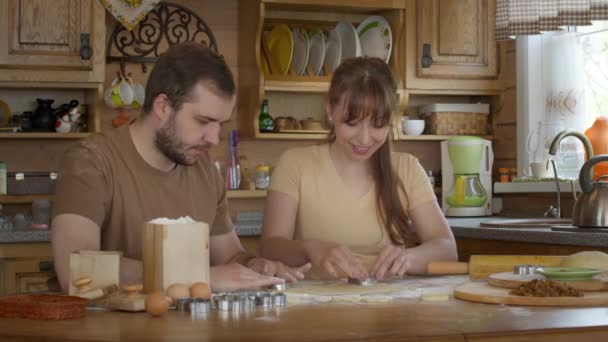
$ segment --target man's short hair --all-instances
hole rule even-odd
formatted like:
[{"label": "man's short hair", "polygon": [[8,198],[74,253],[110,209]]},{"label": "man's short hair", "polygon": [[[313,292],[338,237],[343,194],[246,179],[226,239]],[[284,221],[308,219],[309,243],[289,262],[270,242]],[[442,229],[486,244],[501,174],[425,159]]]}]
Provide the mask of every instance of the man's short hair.
[{"label": "man's short hair", "polygon": [[160,94],[166,94],[174,111],[180,110],[183,104],[191,99],[192,90],[199,82],[207,82],[221,95],[228,97],[235,95],[236,87],[232,74],[223,57],[204,45],[192,42],[187,42],[174,45],[161,55],[151,72],[146,85],[146,96],[143,108],[144,115],[151,111],[154,99]]}]

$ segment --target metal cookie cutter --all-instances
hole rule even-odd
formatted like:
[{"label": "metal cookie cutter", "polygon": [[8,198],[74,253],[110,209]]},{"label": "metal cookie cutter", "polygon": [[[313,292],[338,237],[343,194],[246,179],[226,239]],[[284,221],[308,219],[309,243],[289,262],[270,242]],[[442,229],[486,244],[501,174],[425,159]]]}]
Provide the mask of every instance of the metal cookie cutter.
[{"label": "metal cookie cutter", "polygon": [[190,301],[190,299],[188,298],[177,298],[176,300],[175,298],[176,310],[179,312],[186,312],[188,309],[188,305]]},{"label": "metal cookie cutter", "polygon": [[348,279],[348,283],[362,286],[368,286],[373,284],[374,283],[374,279],[373,278],[369,278],[359,279],[349,277]]},{"label": "metal cookie cutter", "polygon": [[288,287],[287,283],[279,283],[281,284],[276,284],[272,285],[272,289],[276,291],[285,291]]},{"label": "metal cookie cutter", "polygon": [[273,295],[272,293],[272,298],[273,306],[285,306],[286,304],[286,296],[282,293],[274,293]]},{"label": "metal cookie cutter", "polygon": [[543,265],[517,265],[513,267],[515,268],[514,269],[513,273],[519,275],[535,275],[537,270],[542,269],[543,269]]},{"label": "metal cookie cutter", "polygon": [[218,311],[230,311],[231,309],[231,300],[225,296],[221,296],[216,303]]},{"label": "metal cookie cutter", "polygon": [[256,297],[256,303],[258,306],[265,307],[271,307],[273,302],[272,301],[273,299],[271,294],[269,293],[263,293]]},{"label": "metal cookie cutter", "polygon": [[211,304],[210,301],[202,299],[196,298],[195,298],[190,301],[189,306],[189,311],[193,314],[202,314],[210,312],[211,308]]}]

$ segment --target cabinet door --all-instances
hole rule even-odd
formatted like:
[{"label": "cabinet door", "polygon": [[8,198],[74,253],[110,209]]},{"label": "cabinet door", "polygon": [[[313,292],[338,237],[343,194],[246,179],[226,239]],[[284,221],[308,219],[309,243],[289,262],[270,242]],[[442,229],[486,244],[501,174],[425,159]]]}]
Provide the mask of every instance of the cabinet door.
[{"label": "cabinet door", "polygon": [[54,276],[53,267],[53,261],[48,258],[26,258],[22,259],[0,259],[0,270],[1,280],[0,295],[45,291],[49,291],[47,281]]},{"label": "cabinet door", "polygon": [[102,6],[95,0],[0,0],[0,68],[25,70],[29,69],[59,71],[66,73],[78,70],[83,72],[87,77],[79,79],[74,76],[70,79],[53,79],[52,73],[47,75],[48,81],[92,81],[90,73],[97,68],[100,61],[103,67],[103,42],[105,38],[105,17]]},{"label": "cabinet door", "polygon": [[[473,79],[493,78],[497,76],[496,44],[494,36],[495,18],[494,2],[487,0],[418,0],[418,51],[420,63],[418,73],[424,77],[439,77]],[[431,64],[427,67],[422,64],[425,45],[432,59]]]}]

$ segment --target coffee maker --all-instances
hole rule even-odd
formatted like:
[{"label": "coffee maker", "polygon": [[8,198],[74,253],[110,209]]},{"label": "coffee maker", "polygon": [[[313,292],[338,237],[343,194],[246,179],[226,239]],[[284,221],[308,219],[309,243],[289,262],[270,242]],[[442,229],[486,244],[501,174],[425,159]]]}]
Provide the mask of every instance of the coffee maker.
[{"label": "coffee maker", "polygon": [[442,180],[442,210],[446,216],[454,217],[487,216],[492,216],[492,170],[493,156],[491,141],[472,136],[457,136],[441,142]]}]

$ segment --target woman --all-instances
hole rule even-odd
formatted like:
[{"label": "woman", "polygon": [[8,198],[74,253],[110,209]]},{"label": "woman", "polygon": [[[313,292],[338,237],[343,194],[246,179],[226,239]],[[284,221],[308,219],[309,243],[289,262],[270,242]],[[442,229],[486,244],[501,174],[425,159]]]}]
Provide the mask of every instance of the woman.
[{"label": "woman", "polygon": [[402,276],[407,273],[424,275],[428,262],[435,260],[456,260],[457,256],[454,237],[437,203],[433,190],[423,169],[415,157],[405,153],[391,153],[388,137],[391,119],[396,109],[397,97],[395,80],[388,65],[378,58],[355,58],[344,61],[336,70],[331,81],[326,110],[333,125],[329,143],[286,151],[276,167],[269,190],[264,216],[263,237],[260,250],[263,257],[281,261],[290,266],[300,266],[308,262],[327,276],[363,279],[369,277],[380,279],[389,276]]}]

